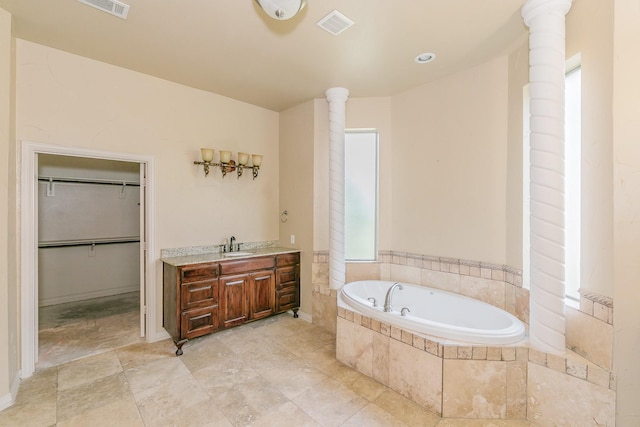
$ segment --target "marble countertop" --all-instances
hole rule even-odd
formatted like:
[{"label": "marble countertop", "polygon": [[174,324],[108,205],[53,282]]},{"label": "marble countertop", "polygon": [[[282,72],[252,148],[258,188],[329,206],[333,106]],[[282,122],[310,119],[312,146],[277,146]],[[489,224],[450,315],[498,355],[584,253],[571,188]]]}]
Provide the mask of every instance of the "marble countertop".
[{"label": "marble countertop", "polygon": [[299,249],[280,247],[268,247],[270,248],[265,248],[241,250],[238,253],[243,255],[233,256],[229,256],[229,253],[224,253],[218,252],[212,253],[208,253],[161,258],[161,261],[168,264],[176,267],[193,264],[214,262],[227,261],[237,259],[244,259],[256,257],[300,252]]}]

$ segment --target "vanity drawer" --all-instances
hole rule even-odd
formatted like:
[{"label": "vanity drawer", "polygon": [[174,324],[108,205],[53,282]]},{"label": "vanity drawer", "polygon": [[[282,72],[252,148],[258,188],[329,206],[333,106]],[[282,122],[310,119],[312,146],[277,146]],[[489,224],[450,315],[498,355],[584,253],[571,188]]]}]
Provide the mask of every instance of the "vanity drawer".
[{"label": "vanity drawer", "polygon": [[208,263],[206,264],[198,264],[182,267],[180,271],[181,276],[180,277],[183,284],[185,283],[201,281],[218,277],[219,267],[217,263]]},{"label": "vanity drawer", "polygon": [[277,267],[288,266],[299,264],[299,253],[290,253],[288,254],[281,254],[277,256]]},{"label": "vanity drawer", "polygon": [[299,308],[299,298],[298,289],[295,287],[289,288],[279,291],[281,290],[276,291],[276,312],[278,313],[286,311],[295,308]]},{"label": "vanity drawer", "polygon": [[279,289],[293,287],[297,286],[298,274],[298,269],[294,266],[289,267],[284,267],[276,269],[276,288]]},{"label": "vanity drawer", "polygon": [[190,310],[196,308],[217,305],[218,301],[218,279],[189,283],[181,285],[181,308],[184,310]]},{"label": "vanity drawer", "polygon": [[182,337],[188,339],[208,334],[218,329],[218,306],[192,310],[183,312],[181,320]]},{"label": "vanity drawer", "polygon": [[271,256],[272,257],[263,257],[251,258],[233,261],[228,261],[220,263],[220,274],[224,275],[249,272],[257,270],[270,269],[275,267],[275,257]]}]

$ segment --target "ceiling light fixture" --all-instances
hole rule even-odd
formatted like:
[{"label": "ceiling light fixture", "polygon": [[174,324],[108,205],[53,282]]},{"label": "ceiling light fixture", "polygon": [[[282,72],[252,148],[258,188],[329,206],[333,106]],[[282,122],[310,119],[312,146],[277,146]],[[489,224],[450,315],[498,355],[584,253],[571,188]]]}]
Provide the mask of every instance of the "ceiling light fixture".
[{"label": "ceiling light fixture", "polygon": [[428,63],[432,61],[437,57],[434,53],[430,53],[426,52],[428,53],[422,53],[416,56],[414,60],[415,60],[415,62],[419,64],[423,64]]},{"label": "ceiling light fixture", "polygon": [[279,20],[286,20],[293,17],[303,9],[306,3],[306,0],[254,0],[271,18]]}]

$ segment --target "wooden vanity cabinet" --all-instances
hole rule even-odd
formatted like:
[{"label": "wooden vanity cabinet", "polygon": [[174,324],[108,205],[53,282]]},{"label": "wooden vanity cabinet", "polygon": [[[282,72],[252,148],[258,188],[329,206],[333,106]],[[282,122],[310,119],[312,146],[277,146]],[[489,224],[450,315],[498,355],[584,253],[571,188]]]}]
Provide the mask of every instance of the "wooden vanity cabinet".
[{"label": "wooden vanity cabinet", "polygon": [[276,289],[275,293],[276,301],[275,313],[280,313],[291,309],[294,313],[294,317],[298,317],[297,311],[300,305],[299,284],[299,273],[300,269],[299,262],[299,253],[277,255],[276,282]]},{"label": "wooden vanity cabinet", "polygon": [[294,311],[294,317],[298,317],[299,299],[299,253],[287,253],[283,254],[221,261],[213,263],[192,264],[176,267],[164,262],[164,327],[171,334],[177,347],[176,355],[182,355],[182,347],[189,339],[290,310]]},{"label": "wooden vanity cabinet", "polygon": [[218,329],[219,311],[219,265],[215,263],[196,264],[178,267],[172,266],[165,263],[163,267],[163,325],[172,337],[177,348],[176,354],[181,355],[183,346],[189,338],[193,338],[211,333]]}]

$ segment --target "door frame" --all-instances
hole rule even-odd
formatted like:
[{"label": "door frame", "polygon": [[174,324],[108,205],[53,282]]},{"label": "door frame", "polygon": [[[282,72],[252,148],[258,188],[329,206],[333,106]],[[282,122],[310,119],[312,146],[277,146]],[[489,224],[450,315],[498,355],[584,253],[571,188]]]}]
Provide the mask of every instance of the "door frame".
[{"label": "door frame", "polygon": [[156,299],[154,259],[154,222],[155,218],[154,205],[154,160],[151,156],[72,147],[22,141],[21,176],[20,192],[21,268],[20,324],[21,334],[21,378],[29,378],[35,371],[35,365],[37,358],[38,344],[38,246],[36,241],[37,233],[37,154],[50,154],[142,163],[146,165],[145,213],[140,235],[146,235],[146,242],[140,242],[146,245],[145,263],[141,263],[141,278],[144,273],[145,281],[141,286],[145,300],[141,307],[141,316],[146,316],[144,334],[147,342],[155,341],[156,334]]}]

